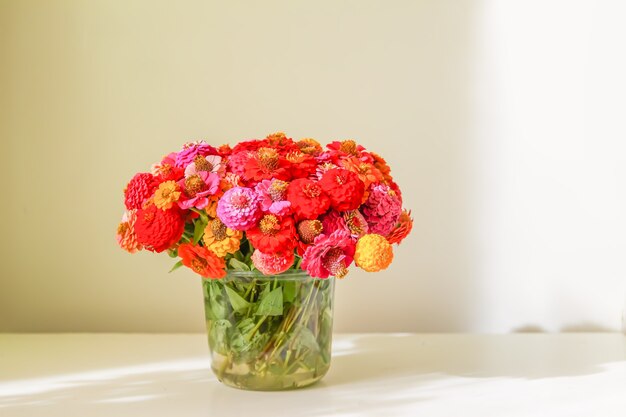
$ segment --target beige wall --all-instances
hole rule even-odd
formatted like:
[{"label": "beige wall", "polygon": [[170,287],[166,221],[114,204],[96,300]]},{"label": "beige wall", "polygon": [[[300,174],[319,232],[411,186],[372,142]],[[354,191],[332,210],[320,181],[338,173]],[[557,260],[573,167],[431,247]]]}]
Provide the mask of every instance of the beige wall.
[{"label": "beige wall", "polygon": [[[122,187],[131,176],[188,140],[202,138],[215,145],[283,130],[295,138],[312,136],[323,142],[351,137],[386,157],[415,217],[414,234],[397,249],[393,267],[376,275],[354,270],[337,288],[336,328],[340,331],[506,331],[527,323],[528,306],[511,314],[501,302],[498,310],[489,309],[485,278],[477,258],[474,168],[479,160],[472,137],[477,121],[490,122],[476,113],[475,74],[481,64],[476,55],[477,26],[484,11],[483,2],[432,1],[171,1],[0,1],[1,92],[0,105],[2,203],[0,217],[4,239],[0,240],[0,331],[203,331],[200,281],[188,270],[169,274],[170,258],[144,253],[132,256],[118,249],[113,235],[122,212]],[[600,317],[602,327],[615,328],[623,301],[622,296],[599,314],[587,305],[560,316],[555,326]],[[608,281],[607,293],[620,293],[615,281]],[[486,318],[505,313],[506,319],[495,324]],[[615,278],[618,271],[612,263],[607,274]],[[554,321],[548,310],[544,318],[550,326]]]}]

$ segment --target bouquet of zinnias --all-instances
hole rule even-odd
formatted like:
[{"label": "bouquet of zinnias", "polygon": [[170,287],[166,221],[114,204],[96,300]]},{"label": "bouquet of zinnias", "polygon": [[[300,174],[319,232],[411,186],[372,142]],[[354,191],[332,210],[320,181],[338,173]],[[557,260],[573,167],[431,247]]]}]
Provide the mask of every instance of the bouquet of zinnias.
[{"label": "bouquet of zinnias", "polygon": [[204,142],[187,143],[180,152],[168,154],[147,173],[137,173],[124,189],[125,213],[116,233],[119,246],[131,253],[144,249],[155,252],[168,251],[170,256],[181,258],[174,268],[184,265],[206,278],[216,279],[224,277],[227,269],[256,269],[265,274],[278,274],[288,270],[302,268],[315,278],[344,277],[352,263],[369,272],[385,269],[393,259],[392,244],[401,242],[413,228],[410,213],[402,210],[401,191],[391,177],[389,167],[383,158],[350,140],[331,142],[325,150],[315,139],[303,139],[296,142],[279,132],[261,140],[242,141],[232,148],[226,144],[216,148]]},{"label": "bouquet of zinnias", "polygon": [[295,142],[280,132],[261,140],[243,141],[232,148],[226,145],[216,148],[204,142],[187,143],[180,152],[168,154],[147,173],[135,174],[124,190],[126,211],[117,231],[117,239],[121,247],[131,253],[144,249],[155,252],[167,251],[171,257],[180,258],[172,270],[184,265],[202,276],[207,328],[213,370],[222,382],[239,388],[273,390],[306,386],[320,379],[329,368],[331,347],[334,277],[343,278],[352,264],[371,272],[386,268],[393,259],[392,244],[400,243],[413,228],[410,213],[403,210],[400,190],[390,175],[390,169],[382,158],[350,140],[333,142],[324,149],[312,138]]}]

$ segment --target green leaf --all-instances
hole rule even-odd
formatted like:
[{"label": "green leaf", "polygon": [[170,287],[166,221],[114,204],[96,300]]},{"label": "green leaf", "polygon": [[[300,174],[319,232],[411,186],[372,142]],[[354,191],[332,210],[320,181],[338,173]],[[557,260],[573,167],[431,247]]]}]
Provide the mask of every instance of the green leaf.
[{"label": "green leaf", "polygon": [[231,288],[225,285],[225,289],[231,305],[236,312],[240,313],[246,310],[250,307],[250,303],[247,301]]},{"label": "green leaf", "polygon": [[295,347],[296,348],[307,348],[315,352],[319,351],[319,348],[317,340],[315,336],[309,328],[301,325],[302,324],[295,324],[290,339]]},{"label": "green leaf", "polygon": [[294,301],[296,293],[296,282],[294,281],[286,281],[283,285],[283,296],[284,302],[288,302],[292,303]]},{"label": "green leaf", "polygon": [[283,296],[282,287],[278,287],[265,295],[261,294],[262,297],[260,301],[256,312],[254,313],[257,315],[262,315],[275,316],[282,315],[283,309]]},{"label": "green leaf", "polygon": [[215,320],[224,319],[227,315],[227,308],[225,304],[225,301],[218,286],[219,285],[216,281],[210,280],[209,283],[209,298],[207,311],[207,315],[210,319]]},{"label": "green leaf", "polygon": [[221,319],[213,322],[208,333],[209,343],[212,350],[224,355],[228,354],[228,330],[232,327],[231,323],[227,320]]},{"label": "green leaf", "polygon": [[173,267],[169,270],[169,274],[170,273],[176,270],[182,266],[183,266],[182,260],[177,262],[173,265]]},{"label": "green leaf", "polygon": [[203,235],[204,234],[204,230],[207,224],[202,221],[195,221],[194,224],[193,243],[196,244],[199,242]]},{"label": "green leaf", "polygon": [[239,271],[249,271],[250,269],[247,264],[235,258],[231,258],[229,262],[229,265],[231,269]]},{"label": "green leaf", "polygon": [[177,258],[178,256],[178,250],[176,249],[169,249],[167,250],[168,256],[170,256],[172,258]]},{"label": "green leaf", "polygon": [[209,219],[205,211],[204,210],[200,210],[193,207],[190,209],[199,215],[201,220],[204,224],[208,224]]}]

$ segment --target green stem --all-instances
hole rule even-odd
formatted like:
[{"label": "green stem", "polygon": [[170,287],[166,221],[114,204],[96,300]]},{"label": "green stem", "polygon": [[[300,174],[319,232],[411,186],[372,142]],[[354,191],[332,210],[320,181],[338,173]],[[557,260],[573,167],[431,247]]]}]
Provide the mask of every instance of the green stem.
[{"label": "green stem", "polygon": [[260,327],[263,323],[268,317],[267,315],[264,315],[257,323],[253,329],[252,330],[248,339],[249,342]]}]

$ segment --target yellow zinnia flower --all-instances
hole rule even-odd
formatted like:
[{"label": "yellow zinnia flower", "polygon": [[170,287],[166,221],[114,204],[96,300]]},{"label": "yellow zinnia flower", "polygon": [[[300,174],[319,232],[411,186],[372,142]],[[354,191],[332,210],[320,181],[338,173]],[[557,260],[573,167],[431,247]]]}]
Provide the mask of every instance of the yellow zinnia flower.
[{"label": "yellow zinnia flower", "polygon": [[229,253],[233,253],[239,250],[240,243],[243,233],[229,228],[224,225],[219,218],[215,218],[208,223],[204,230],[203,241],[206,247],[214,252],[217,256],[222,257]]},{"label": "yellow zinnia flower", "polygon": [[160,184],[154,195],[153,201],[156,207],[162,210],[166,210],[170,209],[173,205],[180,197],[181,193],[179,190],[178,184],[174,181],[166,181]]},{"label": "yellow zinnia flower", "polygon": [[354,259],[357,266],[368,272],[376,272],[387,268],[393,259],[393,252],[392,247],[385,237],[377,234],[367,234],[358,239],[355,252]]}]

